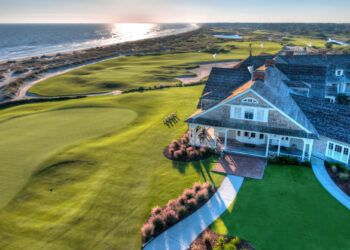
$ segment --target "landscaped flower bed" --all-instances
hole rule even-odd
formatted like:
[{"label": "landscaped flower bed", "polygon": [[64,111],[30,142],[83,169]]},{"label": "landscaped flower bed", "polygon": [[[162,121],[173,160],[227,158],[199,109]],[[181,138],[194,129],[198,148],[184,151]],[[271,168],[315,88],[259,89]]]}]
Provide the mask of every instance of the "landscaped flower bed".
[{"label": "landscaped flower bed", "polygon": [[224,250],[228,249],[239,250],[254,250],[254,247],[249,243],[248,242],[237,237],[224,236],[216,234],[216,233],[208,229],[207,229],[194,241],[192,243],[190,247],[190,250]]},{"label": "landscaped flower bed", "polygon": [[328,173],[332,179],[340,189],[344,191],[349,197],[350,195],[350,175],[349,170],[339,163],[333,163],[325,161],[325,165]]},{"label": "landscaped flower bed", "polygon": [[196,147],[189,145],[189,138],[187,133],[186,133],[178,140],[173,140],[164,150],[164,155],[169,159],[179,161],[185,161],[183,162],[202,160],[208,158],[215,153],[214,150],[211,149],[207,147]]},{"label": "landscaped flower bed", "polygon": [[142,242],[145,243],[149,241],[167,229],[194,212],[210,199],[215,192],[215,187],[207,182],[203,184],[195,183],[191,189],[187,189],[176,199],[169,201],[166,206],[162,207],[156,207],[151,210],[150,216],[148,220],[141,229]]}]

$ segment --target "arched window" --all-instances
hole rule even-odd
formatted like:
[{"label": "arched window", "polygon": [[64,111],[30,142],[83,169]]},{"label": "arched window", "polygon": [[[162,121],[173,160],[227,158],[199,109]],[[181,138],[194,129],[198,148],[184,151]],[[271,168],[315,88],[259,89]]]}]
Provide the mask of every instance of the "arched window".
[{"label": "arched window", "polygon": [[244,98],[242,101],[242,103],[251,103],[258,104],[259,103],[256,99],[251,97],[246,97],[248,98]]}]

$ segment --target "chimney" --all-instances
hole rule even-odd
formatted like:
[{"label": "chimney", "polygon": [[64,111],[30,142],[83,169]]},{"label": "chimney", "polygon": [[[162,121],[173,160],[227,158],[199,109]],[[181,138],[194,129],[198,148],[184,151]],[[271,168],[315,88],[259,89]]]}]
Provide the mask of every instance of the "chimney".
[{"label": "chimney", "polygon": [[274,59],[269,59],[271,60],[266,60],[265,62],[265,66],[268,67],[274,67],[276,62],[275,61]]},{"label": "chimney", "polygon": [[255,71],[253,75],[253,79],[254,81],[259,80],[264,80],[265,78],[265,72],[263,71]]}]

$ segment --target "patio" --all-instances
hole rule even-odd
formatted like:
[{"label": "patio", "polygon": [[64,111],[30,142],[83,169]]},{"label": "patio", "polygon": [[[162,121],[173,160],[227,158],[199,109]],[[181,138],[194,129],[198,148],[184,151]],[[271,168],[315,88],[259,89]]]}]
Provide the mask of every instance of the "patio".
[{"label": "patio", "polygon": [[240,176],[245,177],[256,179],[262,179],[264,174],[265,167],[267,164],[267,160],[264,158],[252,156],[243,155],[235,154],[230,154],[224,153],[220,158],[219,163],[217,163],[213,171],[219,173],[230,175]]}]

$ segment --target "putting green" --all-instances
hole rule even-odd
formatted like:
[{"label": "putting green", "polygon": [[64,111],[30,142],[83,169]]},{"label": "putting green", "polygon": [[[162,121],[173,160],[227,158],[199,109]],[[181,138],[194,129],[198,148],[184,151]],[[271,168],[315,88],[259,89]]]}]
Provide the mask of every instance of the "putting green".
[{"label": "putting green", "polygon": [[45,160],[58,153],[63,148],[78,144],[89,139],[99,137],[115,132],[126,126],[136,118],[136,113],[132,110],[113,108],[99,108],[89,107],[87,108],[79,108],[56,110],[17,117],[7,120],[0,120],[0,157],[1,161],[0,170],[0,207],[6,205],[22,188],[29,178],[40,166]]}]

